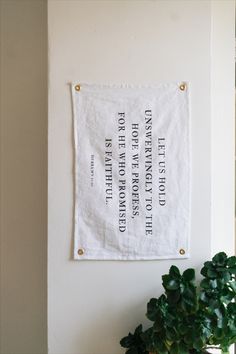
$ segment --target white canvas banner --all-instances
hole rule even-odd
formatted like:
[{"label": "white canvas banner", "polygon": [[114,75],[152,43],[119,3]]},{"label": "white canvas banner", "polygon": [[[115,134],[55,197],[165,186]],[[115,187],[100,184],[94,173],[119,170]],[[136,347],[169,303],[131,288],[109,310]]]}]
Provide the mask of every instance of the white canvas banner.
[{"label": "white canvas banner", "polygon": [[72,86],[74,118],[75,156],[75,195],[74,258],[80,260],[88,259],[109,260],[144,260],[189,257],[190,205],[190,166],[188,85],[175,83],[146,87],[82,85]]}]

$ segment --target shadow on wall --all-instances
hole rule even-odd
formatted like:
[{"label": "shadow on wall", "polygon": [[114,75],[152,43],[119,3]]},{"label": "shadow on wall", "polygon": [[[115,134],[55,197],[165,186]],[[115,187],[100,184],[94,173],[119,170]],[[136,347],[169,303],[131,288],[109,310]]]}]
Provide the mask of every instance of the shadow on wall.
[{"label": "shadow on wall", "polygon": [[10,0],[0,2],[1,30],[1,165],[1,200],[3,208],[1,212],[1,285],[0,289],[1,313],[1,327],[0,350],[1,354],[47,354],[47,348],[47,178],[47,1]]}]

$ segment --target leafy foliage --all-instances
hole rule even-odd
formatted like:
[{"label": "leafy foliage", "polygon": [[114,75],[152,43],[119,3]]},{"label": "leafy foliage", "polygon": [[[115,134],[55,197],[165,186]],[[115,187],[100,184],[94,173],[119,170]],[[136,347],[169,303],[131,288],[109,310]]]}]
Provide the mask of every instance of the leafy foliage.
[{"label": "leafy foliage", "polygon": [[139,325],[135,330],[134,334],[129,333],[128,336],[123,338],[120,342],[121,346],[125,348],[129,348],[126,352],[126,354],[148,354],[148,352],[145,347],[145,344],[143,340],[141,335],[143,334],[142,327],[142,325]]},{"label": "leafy foliage", "polygon": [[149,320],[153,322],[152,326],[144,331],[140,324],[132,335],[131,333],[120,341],[121,346],[127,349],[126,354],[148,354],[149,352],[161,354],[191,354],[206,353],[209,346],[218,348],[223,353],[228,353],[229,346],[236,342],[236,305],[235,301],[236,293],[236,256],[228,257],[224,252],[220,252],[213,257],[211,261],[205,262],[201,272],[203,277],[197,290],[195,278],[195,270],[190,268],[185,270],[182,275],[176,266],[171,266],[169,273],[162,276],[162,282],[165,292],[158,298],[153,298],[148,302],[146,315]]}]

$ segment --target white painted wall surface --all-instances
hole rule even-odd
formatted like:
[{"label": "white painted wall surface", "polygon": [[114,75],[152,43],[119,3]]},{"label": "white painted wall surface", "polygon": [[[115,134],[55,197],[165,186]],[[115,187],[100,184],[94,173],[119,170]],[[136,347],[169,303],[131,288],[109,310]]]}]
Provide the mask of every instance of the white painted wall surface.
[{"label": "white painted wall surface", "polygon": [[[69,83],[73,81],[96,83],[156,83],[188,80],[191,84],[192,156],[192,210],[191,233],[191,256],[190,260],[174,261],[181,269],[191,266],[200,268],[203,261],[209,258],[212,252],[211,235],[211,128],[215,118],[211,115],[211,43],[212,5],[211,1],[100,1],[49,0],[48,7],[49,42],[49,187],[48,264],[48,330],[49,354],[118,354],[123,352],[119,346],[119,339],[141,321],[145,323],[146,301],[153,296],[158,296],[161,292],[161,275],[168,270],[173,261],[148,261],[130,262],[94,261],[76,262],[72,260],[73,230],[73,159],[72,110]],[[230,19],[230,23],[221,29],[227,42],[234,41],[231,31],[232,19],[229,15],[234,9],[234,1],[221,1],[221,11],[227,14],[225,22]],[[218,246],[224,250],[224,239],[227,238],[227,248],[234,236],[232,225],[228,225],[228,234],[221,237]],[[218,171],[218,178],[227,178],[228,171]],[[226,124],[230,125],[233,119],[232,113],[229,109]],[[233,66],[227,71],[225,80],[234,75]],[[225,153],[231,154],[232,136],[229,136],[230,142]],[[233,202],[233,186],[231,178],[228,192],[232,191]],[[229,197],[227,207],[231,210],[231,201]],[[214,204],[220,203],[219,198],[214,198]],[[221,63],[222,68],[226,64],[225,59]],[[220,214],[214,217],[222,218]]]}]

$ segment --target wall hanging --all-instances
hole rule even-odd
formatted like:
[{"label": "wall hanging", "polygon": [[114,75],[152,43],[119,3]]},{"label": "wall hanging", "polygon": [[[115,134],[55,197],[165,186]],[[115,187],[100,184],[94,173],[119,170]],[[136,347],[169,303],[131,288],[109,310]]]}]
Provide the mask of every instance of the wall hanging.
[{"label": "wall hanging", "polygon": [[145,260],[189,257],[190,205],[190,158],[189,135],[189,87],[187,83],[173,83],[154,86],[106,86],[83,84],[72,85],[74,123],[75,165],[74,258],[78,260],[92,259],[103,260]]}]

